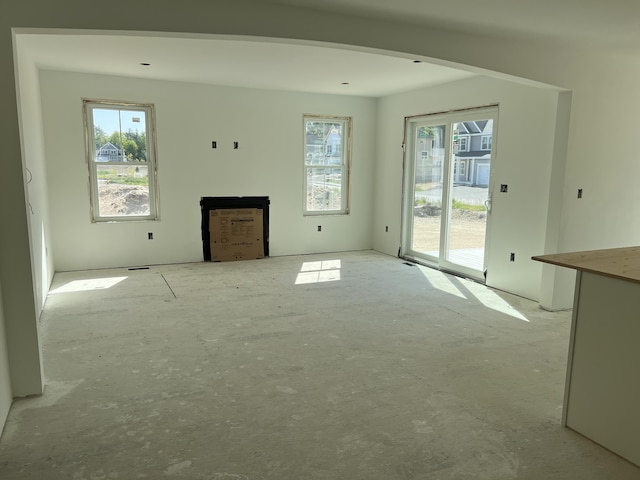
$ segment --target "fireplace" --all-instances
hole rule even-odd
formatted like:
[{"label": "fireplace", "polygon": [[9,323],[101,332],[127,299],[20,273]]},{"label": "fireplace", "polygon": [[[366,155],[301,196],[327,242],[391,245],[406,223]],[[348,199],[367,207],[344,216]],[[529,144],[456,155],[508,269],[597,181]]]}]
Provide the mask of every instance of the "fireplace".
[{"label": "fireplace", "polygon": [[205,261],[227,261],[263,258],[269,256],[269,197],[201,197],[203,255]]}]

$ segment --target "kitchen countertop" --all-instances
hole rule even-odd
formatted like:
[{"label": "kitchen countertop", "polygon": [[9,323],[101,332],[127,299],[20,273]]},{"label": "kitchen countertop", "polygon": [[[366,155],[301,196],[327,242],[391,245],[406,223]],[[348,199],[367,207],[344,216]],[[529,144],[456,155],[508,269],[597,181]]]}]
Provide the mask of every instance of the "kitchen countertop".
[{"label": "kitchen countertop", "polygon": [[640,283],[640,246],[629,247],[597,250],[563,253],[535,256],[531,259],[550,264],[603,275],[632,282]]}]

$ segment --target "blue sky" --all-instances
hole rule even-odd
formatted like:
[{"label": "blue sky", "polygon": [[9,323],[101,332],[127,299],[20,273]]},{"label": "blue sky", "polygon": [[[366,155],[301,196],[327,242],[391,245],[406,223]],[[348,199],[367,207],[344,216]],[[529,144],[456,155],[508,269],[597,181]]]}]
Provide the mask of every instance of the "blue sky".
[{"label": "blue sky", "polygon": [[94,125],[103,129],[108,136],[116,131],[120,131],[125,132],[129,130],[145,132],[145,111],[120,110],[95,108],[93,111],[93,117]]}]

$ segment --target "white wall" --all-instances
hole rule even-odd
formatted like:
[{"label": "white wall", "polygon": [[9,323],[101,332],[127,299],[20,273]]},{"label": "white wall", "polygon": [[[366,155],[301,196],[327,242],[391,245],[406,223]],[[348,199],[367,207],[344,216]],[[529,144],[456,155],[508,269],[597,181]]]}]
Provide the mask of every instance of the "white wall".
[{"label": "white wall", "polygon": [[[35,272],[42,271],[41,266],[36,266],[32,261],[30,226],[31,218],[27,196],[27,181],[23,153],[29,149],[33,153],[38,150],[24,142],[29,136],[21,136],[19,128],[19,112],[17,97],[16,76],[19,66],[14,64],[13,32],[3,23],[7,15],[3,15],[0,22],[3,26],[0,30],[0,62],[5,64],[0,69],[0,113],[3,117],[0,132],[0,142],[3,146],[3,153],[0,159],[0,217],[2,224],[0,231],[0,282],[3,286],[1,303],[3,307],[5,342],[0,340],[1,350],[6,345],[12,393],[16,397],[42,393],[43,381],[37,322],[41,305],[35,294],[37,288]],[[26,85],[27,95],[34,95],[37,104],[38,91],[33,84]],[[42,136],[38,134],[38,125],[33,125],[36,137],[42,142]],[[2,395],[7,394],[3,387]],[[40,197],[38,203],[45,198]]]},{"label": "white wall", "polygon": [[[576,88],[573,95],[565,189],[564,193],[561,244],[561,251],[630,246],[640,244],[640,200],[638,185],[640,174],[640,157],[637,128],[640,123],[640,58],[631,55],[594,58],[592,72],[588,77],[576,78]],[[576,194],[578,188],[583,188],[583,199],[578,200]]]},{"label": "white wall", "polygon": [[5,332],[5,326],[3,309],[2,304],[2,289],[0,284],[0,435],[6,419],[12,402],[12,394],[7,344],[7,340]]},{"label": "white wall", "polygon": [[27,185],[27,194],[30,234],[30,247],[33,264],[34,286],[36,299],[37,317],[41,313],[54,273],[53,258],[50,254],[50,231],[47,176],[44,149],[44,143],[39,78],[39,72],[18,41],[17,42],[19,95],[20,117],[24,162]]},{"label": "white wall", "polygon": [[[375,249],[393,255],[397,254],[400,243],[403,160],[402,150],[404,117],[499,103],[499,114],[497,136],[497,153],[492,161],[493,197],[487,256],[487,284],[508,291],[533,299],[539,299],[542,265],[529,259],[544,250],[552,163],[558,94],[555,90],[532,87],[486,77],[477,77],[439,86],[382,98],[379,105],[376,190],[374,209],[375,215],[373,235]],[[500,184],[508,184],[508,193],[499,193]],[[516,262],[509,262],[510,252],[516,253]],[[389,232],[384,231],[388,224]]]},{"label": "white wall", "polygon": [[[371,249],[372,195],[374,158],[375,100],[366,98],[292,93],[44,71],[41,75],[42,93],[55,265],[56,271],[91,268],[202,261],[200,198],[206,196],[270,196],[270,256],[318,252]],[[154,103],[156,107],[160,221],[128,223],[91,223],[81,108],[81,98],[92,98]],[[349,215],[303,217],[303,114],[326,114],[353,117],[353,151],[351,177],[351,210]],[[147,240],[147,232],[154,232],[154,241]],[[239,142],[239,150],[232,149],[234,140]],[[219,148],[213,150],[210,143],[215,140]]]},{"label": "white wall", "polygon": [[[559,206],[563,204],[563,199],[565,194],[566,166],[567,151],[572,97],[572,92],[564,91],[558,95],[558,107],[556,115],[556,126],[554,139],[553,160],[550,183],[550,191],[547,214],[547,228],[544,248],[544,252],[558,252],[561,248],[563,227],[562,210]],[[572,300],[575,287],[575,271],[571,269],[557,268],[547,264],[543,264],[540,292],[540,307],[550,310],[566,309],[572,306]]]}]

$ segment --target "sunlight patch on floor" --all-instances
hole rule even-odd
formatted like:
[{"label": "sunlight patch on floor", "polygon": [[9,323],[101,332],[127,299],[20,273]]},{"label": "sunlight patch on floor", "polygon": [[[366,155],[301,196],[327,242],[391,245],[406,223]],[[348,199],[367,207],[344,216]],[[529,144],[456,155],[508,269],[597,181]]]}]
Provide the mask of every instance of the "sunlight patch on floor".
[{"label": "sunlight patch on floor", "polygon": [[[506,301],[489,288],[476,282],[458,279],[459,282],[464,282],[464,289],[486,307],[505,314],[517,319],[528,322],[530,321]],[[421,271],[433,287],[441,291],[458,297],[466,300],[469,297],[463,293],[459,287],[455,285],[450,276],[442,272],[429,267],[419,266]]]},{"label": "sunlight patch on floor", "polygon": [[337,259],[335,260],[331,260],[311,262],[303,262],[300,271],[297,276],[295,283],[296,285],[337,281],[341,280],[341,260]]},{"label": "sunlight patch on floor", "polygon": [[453,283],[447,275],[442,272],[429,267],[419,266],[421,271],[433,287],[441,291],[458,297],[464,299],[468,299]]},{"label": "sunlight patch on floor", "polygon": [[96,290],[107,289],[127,279],[127,275],[122,277],[113,277],[89,279],[76,280],[69,282],[62,286],[52,290],[48,293],[51,295],[54,294],[76,292]]},{"label": "sunlight patch on floor", "polygon": [[467,289],[473,294],[475,298],[488,308],[505,314],[522,321],[529,322],[527,318],[514,308],[506,301],[493,291],[487,287],[473,282],[468,282],[466,285]]}]

